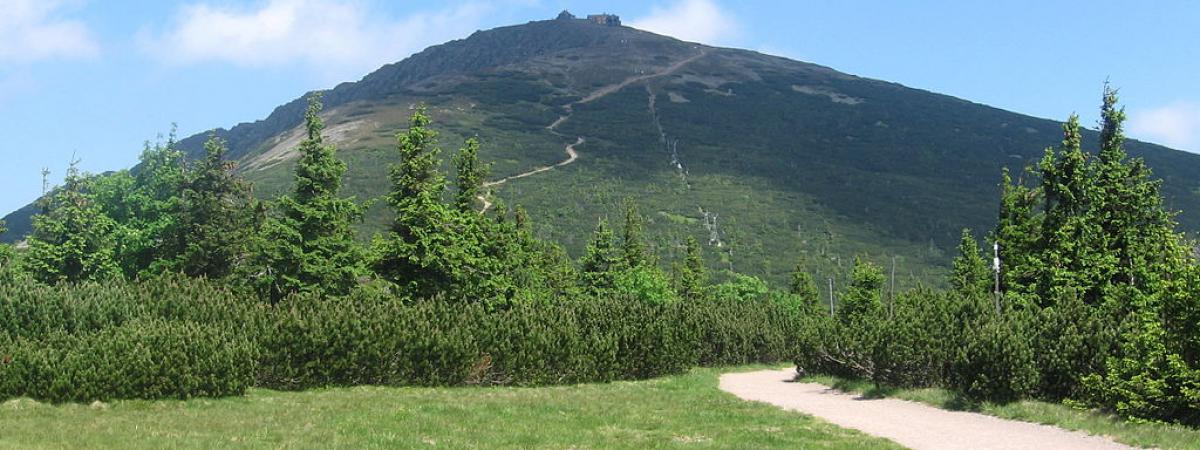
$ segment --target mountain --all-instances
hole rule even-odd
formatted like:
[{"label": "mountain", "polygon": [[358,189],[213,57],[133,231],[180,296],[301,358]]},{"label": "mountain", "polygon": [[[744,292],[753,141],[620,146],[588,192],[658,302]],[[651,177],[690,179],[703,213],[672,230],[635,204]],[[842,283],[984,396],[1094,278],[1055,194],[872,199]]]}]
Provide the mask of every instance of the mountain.
[{"label": "mountain", "polygon": [[[426,104],[441,134],[446,158],[469,136],[478,135],[483,142],[482,158],[492,162],[495,197],[527,207],[540,235],[562,243],[577,256],[599,217],[619,218],[622,197],[637,197],[665,261],[671,260],[688,234],[709,243],[712,264],[781,280],[801,255],[822,274],[839,274],[857,254],[895,267],[902,280],[934,280],[946,269],[961,228],[989,231],[995,218],[1001,166],[1018,172],[1060,139],[1060,124],[901,85],[844,74],[829,68],[749,51],[689,43],[600,20],[562,18],[476,32],[467,38],[435,46],[325,93],[327,132],[350,167],[345,184],[350,194],[369,199],[387,190],[387,166],[395,161],[394,137],[416,105]],[[299,97],[260,121],[215,131],[230,143],[230,154],[262,197],[273,196],[289,188],[304,103]],[[1163,190],[1186,231],[1200,230],[1200,156],[1130,140],[1128,152],[1144,158],[1165,183]],[[11,241],[27,230],[29,207],[8,216]],[[390,212],[378,204],[369,213],[364,231],[381,230]],[[197,156],[207,133],[181,140],[181,148]],[[1096,133],[1088,132],[1084,144],[1095,147]]]}]

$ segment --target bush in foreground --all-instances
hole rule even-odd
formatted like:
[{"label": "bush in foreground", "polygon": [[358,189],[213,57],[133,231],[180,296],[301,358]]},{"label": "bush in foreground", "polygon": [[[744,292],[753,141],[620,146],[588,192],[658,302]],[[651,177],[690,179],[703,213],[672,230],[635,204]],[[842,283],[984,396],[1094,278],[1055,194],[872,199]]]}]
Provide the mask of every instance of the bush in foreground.
[{"label": "bush in foreground", "polygon": [[239,395],[251,386],[290,390],[333,385],[452,385],[473,384],[536,385],[638,379],[681,373],[694,366],[783,361],[794,355],[799,315],[786,305],[769,299],[702,299],[659,303],[630,298],[577,298],[515,305],[497,310],[478,303],[433,299],[415,302],[380,290],[363,289],[345,298],[296,295],[273,305],[242,299],[212,282],[168,277],[139,283],[120,282],[57,287],[18,284],[0,287],[0,398],[27,397],[52,401],[83,401],[131,398],[177,398]]}]

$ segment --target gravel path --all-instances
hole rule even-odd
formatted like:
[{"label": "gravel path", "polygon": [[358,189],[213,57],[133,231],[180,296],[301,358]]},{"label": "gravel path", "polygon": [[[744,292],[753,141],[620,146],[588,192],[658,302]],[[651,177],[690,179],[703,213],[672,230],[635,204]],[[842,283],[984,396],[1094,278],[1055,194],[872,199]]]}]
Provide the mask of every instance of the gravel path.
[{"label": "gravel path", "polygon": [[817,417],[840,426],[859,430],[868,434],[885,438],[914,449],[1028,449],[1087,450],[1132,448],[1104,438],[1044,425],[1002,419],[977,413],[944,410],[914,402],[894,399],[864,399],[858,395],[844,393],[820,384],[791,382],[794,375],[793,369],[723,374],[720,379],[720,388],[745,400],[764,402]]}]

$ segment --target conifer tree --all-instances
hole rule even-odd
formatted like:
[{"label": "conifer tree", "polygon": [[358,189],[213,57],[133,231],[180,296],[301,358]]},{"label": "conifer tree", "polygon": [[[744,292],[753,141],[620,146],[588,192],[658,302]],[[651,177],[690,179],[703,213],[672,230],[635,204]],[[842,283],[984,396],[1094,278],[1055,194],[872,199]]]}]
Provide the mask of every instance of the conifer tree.
[{"label": "conifer tree", "polygon": [[882,291],[885,279],[881,267],[861,257],[856,257],[853,265],[850,284],[846,291],[840,299],[838,313],[843,321],[850,322],[878,313],[882,307]]},{"label": "conifer tree", "polygon": [[253,237],[258,232],[262,214],[262,205],[253,199],[249,185],[234,172],[235,165],[224,160],[226,149],[224,141],[213,134],[204,145],[205,155],[189,173],[183,185],[179,203],[175,212],[175,221],[164,242],[164,258],[156,261],[154,269],[179,272],[187,275],[220,278],[230,275],[240,268],[246,257]]},{"label": "conifer tree", "polygon": [[[13,255],[11,247],[8,244],[0,242],[0,282],[11,280],[11,270]],[[6,223],[2,220],[0,220],[0,236],[7,232]]]},{"label": "conifer tree", "polygon": [[340,198],[341,180],[347,166],[337,158],[335,147],[325,143],[321,133],[325,126],[319,115],[322,108],[319,93],[309,95],[305,119],[306,138],[299,145],[300,158],[295,169],[295,185],[292,193],[279,199],[277,206],[278,215],[268,221],[256,268],[259,288],[274,301],[290,293],[308,291],[328,295],[343,295],[349,292],[364,273],[363,254],[354,237],[353,224],[362,218],[363,208],[351,198]]},{"label": "conifer tree", "polygon": [[484,302],[493,305],[510,301],[513,295],[512,272],[504,249],[511,248],[511,234],[506,230],[499,230],[482,215],[474,211],[467,213],[443,203],[442,199],[446,186],[445,178],[438,168],[437,133],[432,129],[425,109],[421,106],[411,117],[409,129],[398,136],[399,161],[391,170],[392,189],[386,199],[397,215],[389,233],[376,240],[374,268],[377,273],[417,298],[428,298],[438,294],[444,294],[456,300]]},{"label": "conifer tree", "polygon": [[1011,294],[1017,296],[1033,292],[1036,274],[1041,266],[1037,252],[1040,247],[1040,217],[1034,213],[1040,198],[1040,192],[1026,186],[1019,180],[1014,183],[1007,168],[1002,169],[1000,209],[996,229],[992,236],[992,241],[999,245],[999,255],[1001,259],[1001,290],[1007,295]]},{"label": "conifer tree", "polygon": [[482,164],[479,160],[478,154],[480,145],[477,136],[467,139],[464,145],[454,157],[453,161],[457,174],[457,190],[455,194],[455,202],[458,209],[464,212],[475,211],[475,205],[482,192],[482,186],[490,171],[490,164]]},{"label": "conifer tree", "polygon": [[626,268],[637,268],[642,267],[648,263],[650,258],[648,253],[644,235],[644,219],[638,210],[636,201],[627,197],[624,201],[625,211],[625,216],[622,240],[622,251]]},{"label": "conifer tree", "polygon": [[1093,241],[1098,235],[1095,222],[1089,218],[1089,209],[1093,202],[1093,187],[1088,158],[1081,148],[1081,134],[1077,116],[1073,114],[1063,126],[1064,137],[1058,153],[1048,148],[1039,166],[1039,174],[1042,180],[1041,191],[1043,201],[1039,251],[1041,261],[1034,290],[1041,299],[1057,298],[1066,293],[1090,289],[1100,283],[1095,274],[1105,255],[1097,252],[1099,243]]},{"label": "conifer tree", "polygon": [[[176,214],[181,202],[181,188],[189,175],[184,153],[175,148],[175,134],[173,129],[164,143],[146,144],[140,157],[136,170],[129,173],[120,172],[108,177],[99,190],[98,195],[108,198],[101,200],[106,213],[119,223],[121,232],[118,237],[118,260],[126,276],[130,278],[154,272],[152,268],[158,260],[171,256],[164,253],[168,234],[176,225],[177,219]],[[120,182],[124,178],[128,178],[128,184]]]},{"label": "conifer tree", "polygon": [[819,301],[819,293],[813,277],[808,271],[807,266],[802,258],[797,263],[790,276],[788,293],[799,296],[804,303],[815,306]]},{"label": "conifer tree", "polygon": [[74,161],[68,169],[64,185],[42,199],[42,213],[33,218],[33,232],[29,239],[28,270],[34,278],[45,283],[75,282],[91,280],[104,280],[120,277],[120,271],[117,263],[113,235],[116,223],[104,213],[100,205],[93,197],[90,191],[94,178],[80,173]]},{"label": "conifer tree", "polygon": [[501,235],[512,234],[504,239],[489,239],[489,241],[511,240],[512,244],[504,248],[501,256],[504,261],[505,273],[510,273],[518,295],[531,302],[545,302],[560,298],[570,298],[577,295],[579,275],[575,271],[574,265],[563,248],[552,243],[542,241],[534,237],[527,213],[522,207],[518,206],[513,209],[513,219],[498,223]]},{"label": "conifer tree", "polygon": [[694,237],[689,236],[685,245],[686,254],[683,264],[679,267],[678,293],[681,298],[693,300],[701,297],[708,282],[707,269],[703,260],[702,248]]},{"label": "conifer tree", "polygon": [[375,244],[377,260],[373,264],[377,273],[415,295],[425,297],[448,291],[453,284],[454,263],[446,258],[448,249],[454,246],[452,229],[447,226],[453,221],[452,213],[440,201],[445,189],[445,179],[438,169],[437,132],[430,128],[431,122],[424,107],[420,107],[411,115],[409,128],[397,136],[398,163],[392,166],[390,175],[392,188],[386,199],[396,214],[391,230]]},{"label": "conifer tree", "polygon": [[1104,239],[1101,248],[1114,259],[1111,269],[1100,275],[1106,282],[1131,285],[1144,289],[1149,288],[1172,270],[1172,263],[1180,250],[1174,231],[1174,216],[1164,208],[1161,192],[1161,180],[1154,180],[1150,171],[1142,159],[1127,160],[1123,147],[1124,137],[1123,131],[1124,109],[1117,107],[1118,98],[1117,91],[1106,85],[1101,113],[1102,121],[1100,144],[1094,176],[1095,202],[1091,219],[1097,224]]},{"label": "conifer tree", "polygon": [[950,283],[953,288],[963,296],[974,296],[979,297],[985,295],[991,290],[992,278],[987,262],[981,255],[978,243],[969,230],[964,228],[958,249],[958,256],[954,259]]},{"label": "conifer tree", "polygon": [[617,272],[623,269],[624,261],[617,249],[614,234],[603,217],[599,221],[591,239],[588,244],[586,252],[581,261],[581,268],[584,285],[594,290],[602,290],[612,288],[614,279]]},{"label": "conifer tree", "polygon": [[514,209],[514,222],[517,229],[527,233],[532,233],[532,229],[528,213],[523,206],[517,205]]}]

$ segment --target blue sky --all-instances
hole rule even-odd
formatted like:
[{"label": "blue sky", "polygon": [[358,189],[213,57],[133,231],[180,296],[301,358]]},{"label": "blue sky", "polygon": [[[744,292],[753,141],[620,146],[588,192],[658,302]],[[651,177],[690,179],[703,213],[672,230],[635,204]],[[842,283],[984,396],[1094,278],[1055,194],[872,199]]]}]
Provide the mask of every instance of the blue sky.
[{"label": "blue sky", "polygon": [[143,144],[178,123],[180,136],[265,117],[273,108],[306,92],[357,79],[383,64],[396,61],[427,46],[468,35],[475,30],[550,18],[564,8],[578,14],[605,12],[620,14],[629,25],[708,44],[746,48],[825,65],[853,74],[892,81],[1040,117],[1062,119],[1076,110],[1093,125],[1103,82],[1107,79],[1121,89],[1130,117],[1131,136],[1200,153],[1200,2],[1161,0],[1141,2],[1099,0],[1081,1],[813,1],[653,0],[646,1],[478,0],[428,2],[369,0],[189,0],[185,1],[79,0],[0,0],[0,193],[0,215],[27,203],[41,192],[40,168],[50,167],[52,181],[59,179],[73,154],[87,171],[116,170],[133,164]]}]

